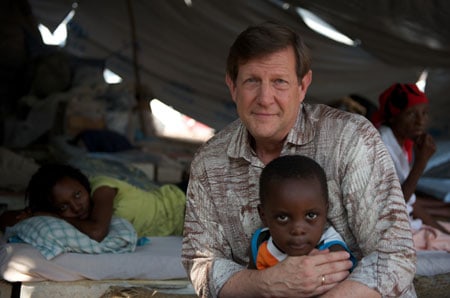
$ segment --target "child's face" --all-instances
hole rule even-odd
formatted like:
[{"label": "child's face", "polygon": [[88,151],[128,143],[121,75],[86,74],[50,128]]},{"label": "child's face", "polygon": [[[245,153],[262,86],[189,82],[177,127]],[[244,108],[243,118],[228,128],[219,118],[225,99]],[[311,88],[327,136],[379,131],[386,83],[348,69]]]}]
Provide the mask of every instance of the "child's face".
[{"label": "child's face", "polygon": [[87,191],[85,187],[75,179],[67,177],[64,177],[55,184],[52,190],[52,195],[53,203],[59,215],[64,218],[74,218],[85,219],[89,216],[90,210],[90,195]]},{"label": "child's face", "polygon": [[269,188],[264,205],[259,207],[260,216],[266,226],[270,229],[271,235],[276,246],[288,255],[293,256],[307,255],[318,243],[324,230],[327,216],[327,203],[321,191],[320,185],[317,179],[287,179],[279,183],[272,183]]}]

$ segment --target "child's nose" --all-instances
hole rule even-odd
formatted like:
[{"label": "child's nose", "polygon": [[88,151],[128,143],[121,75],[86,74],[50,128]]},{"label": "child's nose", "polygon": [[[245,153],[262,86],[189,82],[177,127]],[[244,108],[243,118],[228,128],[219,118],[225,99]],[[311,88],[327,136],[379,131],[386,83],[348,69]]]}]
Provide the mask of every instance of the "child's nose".
[{"label": "child's nose", "polygon": [[302,221],[299,221],[294,223],[291,229],[291,234],[294,235],[302,235],[306,233],[307,228],[306,224]]},{"label": "child's nose", "polygon": [[78,203],[74,202],[71,203],[71,208],[73,212],[78,213],[76,212],[80,211],[82,206]]}]

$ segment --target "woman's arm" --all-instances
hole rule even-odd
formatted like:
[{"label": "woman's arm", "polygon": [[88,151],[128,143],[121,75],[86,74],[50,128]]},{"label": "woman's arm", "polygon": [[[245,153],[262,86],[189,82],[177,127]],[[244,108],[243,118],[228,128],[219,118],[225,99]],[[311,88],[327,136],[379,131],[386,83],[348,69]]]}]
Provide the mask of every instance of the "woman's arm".
[{"label": "woman's arm", "polygon": [[424,224],[435,228],[441,231],[446,234],[450,234],[450,231],[447,231],[447,229],[437,222],[435,218],[420,204],[417,200],[414,204],[413,213],[413,217],[418,218],[420,218]]},{"label": "woman's arm", "polygon": [[89,236],[90,238],[100,242],[105,238],[108,233],[113,211],[113,202],[118,189],[107,186],[101,186],[95,190],[92,196],[92,209],[88,219],[67,218],[63,218],[82,232]]},{"label": "woman's arm", "polygon": [[432,137],[428,134],[424,134],[416,139],[414,144],[415,154],[414,162],[411,168],[411,170],[406,180],[402,184],[402,190],[406,201],[410,200],[409,199],[415,191],[419,178],[421,177],[424,171],[429,160],[436,150],[436,146]]}]

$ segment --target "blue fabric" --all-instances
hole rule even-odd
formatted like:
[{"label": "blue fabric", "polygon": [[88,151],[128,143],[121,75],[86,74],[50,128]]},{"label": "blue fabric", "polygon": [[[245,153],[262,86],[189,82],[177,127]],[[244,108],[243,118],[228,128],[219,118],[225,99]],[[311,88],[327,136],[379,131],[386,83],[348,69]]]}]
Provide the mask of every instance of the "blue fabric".
[{"label": "blue fabric", "polygon": [[151,239],[147,237],[141,237],[139,238],[138,238],[137,242],[137,246],[142,246],[150,243],[151,241]]},{"label": "blue fabric", "polygon": [[338,245],[345,249],[350,255],[350,260],[351,260],[353,265],[351,269],[350,268],[350,272],[355,268],[357,264],[357,260],[356,258],[350,250],[345,242],[336,240],[332,240],[334,241],[330,241],[322,243],[316,247],[319,250],[324,250],[334,245]]},{"label": "blue fabric", "polygon": [[253,261],[254,264],[256,264],[256,261],[260,245],[265,241],[269,239],[270,235],[269,229],[266,227],[262,228],[260,228],[256,230],[254,234],[252,235],[251,244],[251,257]]},{"label": "blue fabric", "polygon": [[86,148],[90,152],[115,152],[129,150],[133,149],[133,147],[126,137],[114,131],[106,130],[84,130],[78,134],[75,138],[73,142],[77,142],[80,140],[83,142]]},{"label": "blue fabric", "polygon": [[437,149],[435,153],[430,159],[422,176],[418,181],[416,188],[416,190],[430,195],[447,203],[450,203],[450,140],[436,140],[436,147]]},{"label": "blue fabric", "polygon": [[95,241],[64,220],[55,217],[47,216],[35,216],[22,221],[12,227],[8,227],[5,232],[5,236],[9,242],[17,242],[21,241],[32,245],[41,252],[44,257],[49,260],[63,253],[71,252],[78,253],[98,254],[103,253],[125,253],[134,251],[137,244],[137,234],[131,223],[124,219],[116,217],[112,217],[108,235],[100,242]]}]

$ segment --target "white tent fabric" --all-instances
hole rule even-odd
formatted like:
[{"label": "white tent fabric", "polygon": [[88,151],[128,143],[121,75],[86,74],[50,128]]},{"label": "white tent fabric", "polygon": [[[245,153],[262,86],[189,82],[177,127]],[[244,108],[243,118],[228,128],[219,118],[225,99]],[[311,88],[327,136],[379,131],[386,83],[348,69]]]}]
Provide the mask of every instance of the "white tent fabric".
[{"label": "white tent fabric", "polygon": [[[435,135],[445,137],[450,136],[448,116],[450,112],[450,21],[450,2],[445,0],[426,1],[412,0],[391,1],[387,0],[371,0],[359,1],[293,0],[289,1],[265,0],[242,1],[238,0],[175,0],[167,1],[131,0],[134,14],[137,34],[138,60],[141,82],[150,87],[154,96],[182,112],[219,130],[237,116],[224,81],[226,56],[229,47],[238,33],[249,25],[268,20],[278,20],[291,26],[303,36],[313,55],[313,80],[306,101],[328,103],[344,96],[355,93],[365,97],[377,104],[379,94],[394,82],[415,82],[425,68],[430,73],[425,91],[431,101],[431,116],[432,128]],[[71,22],[67,50],[78,56],[105,60],[108,67],[128,80],[134,80],[130,21],[126,0],[103,0],[89,1],[79,0],[75,16]],[[307,27],[295,11],[296,7],[306,8],[320,16],[344,34],[361,41],[357,47],[340,44],[316,33]],[[29,0],[37,20],[53,30],[72,8],[72,0]]]}]

